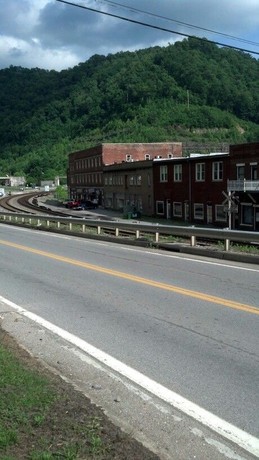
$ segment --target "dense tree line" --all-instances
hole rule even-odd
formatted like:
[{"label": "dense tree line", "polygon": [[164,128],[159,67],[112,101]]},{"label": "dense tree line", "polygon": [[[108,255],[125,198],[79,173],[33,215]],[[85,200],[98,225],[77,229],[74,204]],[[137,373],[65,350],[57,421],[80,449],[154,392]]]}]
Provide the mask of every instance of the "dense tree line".
[{"label": "dense tree line", "polygon": [[155,47],[135,52],[122,52],[105,56],[94,55],[89,60],[70,69],[59,72],[15,67],[0,70],[0,174],[25,175],[29,181],[38,181],[44,178],[51,179],[57,174],[64,175],[67,167],[67,156],[72,151],[105,142],[153,142],[170,141],[195,142],[199,145],[205,142],[228,143],[259,141],[259,61],[247,54],[230,49],[219,47],[209,42],[197,40],[193,37],[166,47]]}]

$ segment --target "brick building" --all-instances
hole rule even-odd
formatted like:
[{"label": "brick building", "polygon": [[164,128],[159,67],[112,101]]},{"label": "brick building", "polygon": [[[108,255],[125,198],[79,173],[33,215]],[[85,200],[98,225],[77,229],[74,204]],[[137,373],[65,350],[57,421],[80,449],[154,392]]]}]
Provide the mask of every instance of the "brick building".
[{"label": "brick building", "polygon": [[152,216],[154,212],[153,195],[153,160],[146,160],[142,161],[136,161],[129,163],[125,162],[118,164],[109,165],[104,167],[103,171],[104,183],[104,204],[105,208],[109,208],[127,213],[132,212],[143,214],[147,216]]},{"label": "brick building", "polygon": [[110,165],[117,163],[125,163],[129,164],[135,161],[151,160],[157,157],[171,158],[173,157],[182,156],[182,143],[174,142],[166,142],[164,143],[104,143],[95,147],[71,153],[69,156],[69,162],[67,175],[68,177],[68,185],[70,197],[74,199],[79,199],[98,200],[99,204],[103,204],[103,166]]},{"label": "brick building", "polygon": [[[224,227],[230,224],[232,228],[238,228],[250,230],[259,230],[259,142],[249,144],[231,145],[228,153],[194,154],[189,157],[168,160],[162,159],[153,161],[153,173],[155,215],[175,220],[182,220],[188,223],[203,224],[210,224]],[[231,216],[229,221],[228,210]]]},{"label": "brick building", "polygon": [[182,157],[182,143],[155,143],[153,144],[105,144],[86,150],[70,154],[69,159],[68,182],[71,198],[98,199],[99,203],[108,208],[123,210],[128,206],[137,209],[144,215],[150,215],[197,224],[221,226],[251,230],[259,230],[259,143],[231,145],[228,153],[192,154],[187,157]]},{"label": "brick building", "polygon": [[228,162],[228,154],[224,153],[215,154],[194,154],[181,159],[154,161],[153,165],[154,179],[154,192],[155,214],[168,219],[181,220],[187,223],[218,224],[222,223],[226,227],[226,216],[223,211],[223,207],[222,202],[224,198],[222,191],[227,192]]},{"label": "brick building", "polygon": [[234,145],[230,146],[229,169],[229,179],[227,184],[228,192],[236,195],[237,201],[236,226],[243,229],[259,231],[259,142],[257,143],[253,143]]}]

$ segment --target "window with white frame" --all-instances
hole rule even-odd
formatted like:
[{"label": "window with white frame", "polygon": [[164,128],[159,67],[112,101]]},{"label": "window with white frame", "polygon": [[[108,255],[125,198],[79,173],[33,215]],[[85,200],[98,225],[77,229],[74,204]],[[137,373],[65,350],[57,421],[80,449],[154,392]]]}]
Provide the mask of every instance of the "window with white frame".
[{"label": "window with white frame", "polygon": [[132,160],[132,155],[128,154],[126,156],[126,162],[131,162]]},{"label": "window with white frame", "polygon": [[194,218],[198,220],[203,220],[204,218],[204,205],[201,203],[194,203]]},{"label": "window with white frame", "polygon": [[137,178],[137,185],[140,186],[141,186],[142,179],[141,175],[138,175]]},{"label": "window with white frame", "polygon": [[176,217],[182,217],[182,203],[180,202],[173,202],[173,216]]},{"label": "window with white frame", "polygon": [[212,180],[215,181],[222,181],[223,179],[223,162],[221,161],[215,161],[217,162],[213,162],[212,167]]},{"label": "window with white frame", "polygon": [[160,168],[160,182],[167,182],[168,178],[168,169],[167,165],[161,165]]},{"label": "window with white frame", "polygon": [[195,180],[198,181],[205,181],[205,163],[196,163],[195,168]]},{"label": "window with white frame", "polygon": [[156,201],[156,214],[159,215],[164,215],[164,202],[162,201]]},{"label": "window with white frame", "polygon": [[150,160],[151,156],[150,158],[150,154],[145,154],[145,160]]},{"label": "window with white frame", "polygon": [[177,164],[175,165],[174,166],[174,181],[177,182],[181,182],[182,180],[182,164]]},{"label": "window with white frame", "polygon": [[219,222],[226,222],[227,216],[226,212],[225,207],[224,205],[215,205],[215,220]]}]

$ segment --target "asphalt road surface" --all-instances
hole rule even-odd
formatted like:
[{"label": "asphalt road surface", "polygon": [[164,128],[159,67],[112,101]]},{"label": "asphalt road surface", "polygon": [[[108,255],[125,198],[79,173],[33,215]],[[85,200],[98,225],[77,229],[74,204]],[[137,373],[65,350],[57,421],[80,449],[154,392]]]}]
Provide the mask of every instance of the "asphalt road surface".
[{"label": "asphalt road surface", "polygon": [[169,254],[161,251],[64,236],[0,225],[0,295],[5,298],[87,343],[145,377],[240,429],[255,438],[259,436],[259,266],[219,261],[194,256]]}]

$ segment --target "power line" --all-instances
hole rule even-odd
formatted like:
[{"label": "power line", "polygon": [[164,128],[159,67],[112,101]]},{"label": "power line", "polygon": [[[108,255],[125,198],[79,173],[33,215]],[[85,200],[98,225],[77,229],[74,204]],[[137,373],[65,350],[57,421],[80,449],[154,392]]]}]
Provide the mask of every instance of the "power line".
[{"label": "power line", "polygon": [[184,22],[164,16],[160,15],[147,11],[128,6],[111,0],[96,0],[104,4],[104,2],[116,7],[118,6],[130,11],[134,12],[141,13],[157,18],[165,20],[179,24],[187,27],[204,31],[208,32],[228,38],[249,44],[257,46],[259,46],[259,43],[239,37],[238,37],[228,34],[222,32],[218,32],[214,30],[206,28],[205,28]]},{"label": "power line", "polygon": [[253,54],[259,55],[259,52],[254,51],[235,46],[226,44],[221,42],[211,40],[198,37],[188,34],[161,27],[132,19],[106,12],[96,9],[88,7],[64,0],[55,0],[65,4],[83,9],[119,19],[132,23],[141,25],[150,28],[178,35],[203,41],[221,46]]}]

